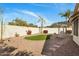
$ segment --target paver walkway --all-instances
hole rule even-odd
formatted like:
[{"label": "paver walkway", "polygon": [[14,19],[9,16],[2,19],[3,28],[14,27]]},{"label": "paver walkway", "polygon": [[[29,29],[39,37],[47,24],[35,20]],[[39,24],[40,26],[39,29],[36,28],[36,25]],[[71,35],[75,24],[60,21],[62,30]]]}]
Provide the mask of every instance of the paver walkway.
[{"label": "paver walkway", "polygon": [[45,42],[42,52],[43,55],[54,56],[79,56],[79,46],[72,40],[72,36],[68,35],[61,35],[63,36],[57,35],[51,35],[49,39],[45,41]]}]

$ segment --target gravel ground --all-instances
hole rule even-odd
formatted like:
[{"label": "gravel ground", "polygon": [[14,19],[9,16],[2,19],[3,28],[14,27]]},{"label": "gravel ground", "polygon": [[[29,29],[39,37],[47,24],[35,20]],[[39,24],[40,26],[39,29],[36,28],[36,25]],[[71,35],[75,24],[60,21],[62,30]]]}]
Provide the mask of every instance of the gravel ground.
[{"label": "gravel ground", "polygon": [[14,54],[18,51],[24,51],[31,52],[33,55],[40,56],[41,54],[42,49],[45,41],[44,40],[34,41],[30,40],[26,40],[22,37],[17,37],[15,38],[11,38],[9,39],[10,40],[4,41],[8,46],[11,46],[17,48],[17,51],[15,51],[11,54]]}]

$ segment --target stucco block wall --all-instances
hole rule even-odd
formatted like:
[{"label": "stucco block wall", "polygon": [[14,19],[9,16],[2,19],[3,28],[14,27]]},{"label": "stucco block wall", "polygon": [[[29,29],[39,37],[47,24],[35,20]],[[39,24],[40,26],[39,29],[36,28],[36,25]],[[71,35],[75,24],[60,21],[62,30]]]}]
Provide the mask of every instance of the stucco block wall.
[{"label": "stucco block wall", "polygon": [[[16,26],[6,25],[5,24],[3,28],[4,28],[3,32],[4,30],[3,37],[4,38],[14,37],[16,32],[19,34],[21,35],[19,36],[23,36],[27,35],[26,32],[27,30],[31,30],[32,32],[32,34],[36,34],[39,33],[39,28],[28,27]],[[43,30],[48,30],[49,35],[50,34],[57,33],[58,35],[58,28],[43,28]],[[61,29],[60,27],[60,31],[63,31],[62,27]],[[67,28],[70,30],[72,28]],[[1,33],[1,29],[0,32]],[[1,38],[1,34],[0,35]],[[1,28],[1,27],[0,26],[0,28]]]}]

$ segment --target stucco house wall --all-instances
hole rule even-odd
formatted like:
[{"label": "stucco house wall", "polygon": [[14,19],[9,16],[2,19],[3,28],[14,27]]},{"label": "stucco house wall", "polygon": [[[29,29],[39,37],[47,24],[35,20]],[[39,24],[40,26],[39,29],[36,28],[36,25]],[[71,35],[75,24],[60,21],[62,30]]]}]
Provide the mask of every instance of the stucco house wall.
[{"label": "stucco house wall", "polygon": [[74,35],[73,31],[74,33],[74,23],[72,21],[72,29],[73,27],[72,31],[73,30],[72,34],[73,32],[73,40],[75,42],[79,45],[79,19],[78,21],[78,36],[76,36]]}]

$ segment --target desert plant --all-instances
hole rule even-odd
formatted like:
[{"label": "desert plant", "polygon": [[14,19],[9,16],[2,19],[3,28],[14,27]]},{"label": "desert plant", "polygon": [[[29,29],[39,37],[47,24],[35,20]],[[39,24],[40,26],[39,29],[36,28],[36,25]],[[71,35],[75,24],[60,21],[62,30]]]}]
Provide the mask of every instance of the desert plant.
[{"label": "desert plant", "polygon": [[43,33],[46,34],[48,33],[48,30],[43,30]]},{"label": "desert plant", "polygon": [[17,33],[15,33],[15,37],[19,37],[19,34]]},{"label": "desert plant", "polygon": [[71,34],[72,32],[72,30],[68,30],[67,29],[66,34]]},{"label": "desert plant", "polygon": [[32,31],[30,30],[28,30],[27,33],[27,35],[31,35]]}]

